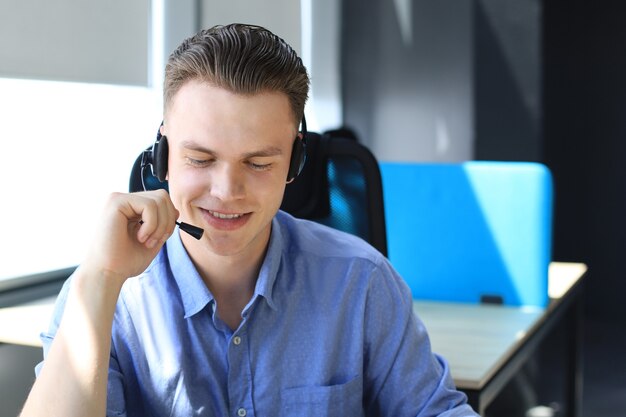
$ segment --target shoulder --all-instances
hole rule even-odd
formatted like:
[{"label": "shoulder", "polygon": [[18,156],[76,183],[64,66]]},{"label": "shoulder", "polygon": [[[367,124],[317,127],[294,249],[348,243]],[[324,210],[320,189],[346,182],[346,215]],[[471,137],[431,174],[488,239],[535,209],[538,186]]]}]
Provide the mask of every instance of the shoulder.
[{"label": "shoulder", "polygon": [[311,221],[299,219],[280,211],[276,217],[278,224],[277,231],[281,234],[283,257],[283,271],[300,281],[315,281],[309,288],[332,288],[337,291],[345,291],[346,295],[360,293],[364,295],[370,293],[377,297],[378,288],[384,287],[400,298],[410,298],[410,291],[404,281],[384,255],[361,238]]},{"label": "shoulder", "polygon": [[307,254],[311,256],[352,259],[362,259],[376,264],[387,261],[384,256],[367,242],[359,237],[324,225],[313,221],[296,218],[287,213],[279,211],[276,217],[286,250],[293,254]]}]

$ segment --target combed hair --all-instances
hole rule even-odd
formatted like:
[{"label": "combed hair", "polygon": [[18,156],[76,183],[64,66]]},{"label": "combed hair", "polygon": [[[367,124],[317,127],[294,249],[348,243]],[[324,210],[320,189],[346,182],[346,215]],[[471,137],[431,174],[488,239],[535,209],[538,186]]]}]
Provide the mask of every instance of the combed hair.
[{"label": "combed hair", "polygon": [[186,40],[170,55],[165,69],[164,92],[164,108],[167,109],[173,97],[187,81],[198,80],[239,94],[250,95],[268,91],[285,93],[288,97],[297,125],[302,119],[309,89],[309,76],[301,60],[293,49],[282,39],[263,27],[244,24],[232,24],[203,30]]}]

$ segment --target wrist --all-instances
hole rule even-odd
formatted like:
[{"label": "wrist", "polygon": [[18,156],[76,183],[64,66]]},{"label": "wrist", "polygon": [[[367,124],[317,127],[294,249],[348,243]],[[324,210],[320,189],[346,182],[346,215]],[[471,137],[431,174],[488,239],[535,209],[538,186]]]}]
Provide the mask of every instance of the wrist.
[{"label": "wrist", "polygon": [[117,272],[105,269],[91,268],[87,265],[80,265],[74,274],[73,280],[80,291],[92,295],[99,295],[103,298],[110,296],[117,299],[123,284],[126,281],[127,277]]}]

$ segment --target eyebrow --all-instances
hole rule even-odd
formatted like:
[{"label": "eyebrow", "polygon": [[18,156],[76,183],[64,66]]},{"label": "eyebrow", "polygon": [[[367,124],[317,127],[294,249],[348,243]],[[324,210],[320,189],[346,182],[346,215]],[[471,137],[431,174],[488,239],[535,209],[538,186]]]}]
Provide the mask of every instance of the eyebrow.
[{"label": "eyebrow", "polygon": [[[264,157],[269,157],[282,155],[283,153],[281,149],[277,147],[273,146],[269,146],[269,147],[250,152],[244,153],[243,158]],[[213,155],[218,154],[212,150],[201,145],[193,141],[183,141],[180,146],[189,150],[196,151]]]}]

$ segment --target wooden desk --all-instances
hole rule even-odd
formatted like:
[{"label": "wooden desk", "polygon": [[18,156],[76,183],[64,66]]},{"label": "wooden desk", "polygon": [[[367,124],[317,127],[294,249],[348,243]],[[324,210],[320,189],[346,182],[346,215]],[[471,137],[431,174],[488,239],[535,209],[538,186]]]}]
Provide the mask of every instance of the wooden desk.
[{"label": "wooden desk", "polygon": [[455,384],[468,395],[469,402],[479,414],[484,415],[485,410],[506,384],[532,355],[551,329],[566,318],[571,320],[573,337],[570,346],[572,359],[568,371],[568,410],[573,410],[568,415],[580,416],[582,392],[582,335],[581,331],[582,321],[581,283],[587,269],[584,264],[564,263],[551,263],[549,273],[549,305],[545,308],[463,304],[415,300],[414,310],[426,325],[430,336],[433,350],[448,360]]},{"label": "wooden desk", "polygon": [[[570,415],[578,416],[581,412],[582,384],[582,342],[581,338],[582,304],[579,296],[582,278],[588,268],[583,264],[551,263],[549,274],[549,294],[551,300],[547,308],[529,308],[420,301],[414,301],[414,310],[424,322],[430,334],[433,350],[446,358],[450,365],[452,375],[458,388],[466,392],[470,403],[481,415],[501,390],[535,351],[539,344],[556,324],[560,323],[567,313],[571,313],[575,340],[570,344],[572,360],[568,377],[570,397],[567,410],[574,410]],[[0,343],[9,343],[40,347],[39,333],[47,328],[53,309],[54,297],[18,306],[0,309]]]},{"label": "wooden desk", "polygon": [[37,347],[43,347],[38,334],[48,328],[53,311],[56,297],[49,297],[31,302],[12,307],[0,308],[0,343],[6,343]]}]

